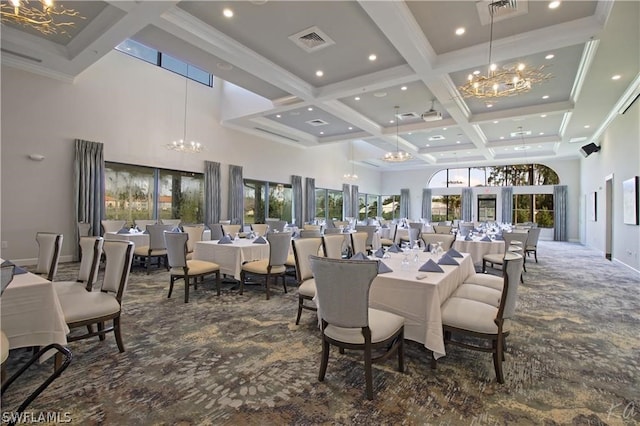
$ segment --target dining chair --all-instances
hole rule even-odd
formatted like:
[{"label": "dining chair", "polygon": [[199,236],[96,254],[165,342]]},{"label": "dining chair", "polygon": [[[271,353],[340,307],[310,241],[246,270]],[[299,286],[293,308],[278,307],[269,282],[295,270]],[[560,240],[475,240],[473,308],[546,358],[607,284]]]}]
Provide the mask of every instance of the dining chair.
[{"label": "dining chair", "polygon": [[250,226],[252,231],[255,233],[260,234],[258,235],[263,236],[267,234],[269,230],[269,224],[251,224]]},{"label": "dining chair", "polygon": [[82,251],[80,245],[80,238],[85,237],[87,237],[91,235],[92,228],[92,224],[91,223],[83,222],[77,222],[78,254],[78,259],[81,260],[82,255]]},{"label": "dining chair", "polygon": [[529,230],[527,239],[525,245],[525,252],[528,257],[530,253],[533,253],[534,257],[536,263],[538,263],[537,256],[537,246],[540,234],[541,228],[536,227]]},{"label": "dining chair", "polygon": [[270,228],[271,231],[284,232],[284,229],[287,224],[287,222],[283,220],[277,220],[275,221],[269,222]]},{"label": "dining chair", "polygon": [[444,234],[426,233],[421,234],[421,239],[424,243],[427,248],[430,244],[437,243],[442,243],[442,247],[444,251],[449,250],[453,245],[455,241],[455,236],[452,234]]},{"label": "dining chair", "polygon": [[[512,328],[511,320],[515,313],[520,277],[524,259],[522,255],[514,254],[504,260],[503,275],[504,282],[499,305],[497,307],[483,302],[466,298],[451,296],[442,304],[441,311],[445,344],[449,343],[469,349],[492,353],[497,383],[504,383],[504,377],[502,365],[504,359],[505,339],[509,334]],[[432,357],[431,365],[435,370],[437,363],[436,359]],[[478,344],[463,337],[479,340]],[[481,341],[489,341],[491,344],[482,344]],[[459,340],[460,335],[464,338]]]},{"label": "dining chair", "polygon": [[170,225],[173,227],[171,228],[179,227],[181,223],[181,219],[160,219],[160,221],[159,223],[163,225]]},{"label": "dining chair", "polygon": [[234,239],[235,235],[240,233],[241,227],[241,225],[223,224],[222,227],[223,233],[228,236],[232,239]]},{"label": "dining chair", "polygon": [[134,224],[139,230],[144,231],[146,230],[147,225],[154,225],[158,223],[157,220],[153,219],[149,220],[139,219],[134,219]]},{"label": "dining chair", "polygon": [[459,226],[459,233],[462,237],[466,237],[471,232],[475,229],[474,224],[472,223],[460,223]]},{"label": "dining chair", "polygon": [[185,303],[189,302],[189,287],[193,279],[194,289],[197,289],[198,279],[202,282],[207,275],[215,274],[216,280],[217,295],[220,296],[220,269],[219,265],[213,262],[191,259],[187,259],[189,234],[185,232],[165,232],[164,234],[166,249],[167,247],[168,264],[170,268],[170,286],[168,296],[170,299],[172,293],[175,281],[179,279],[183,279],[185,286]]},{"label": "dining chair", "polygon": [[398,226],[394,223],[391,223],[387,225],[389,228],[389,234],[390,238],[381,238],[380,241],[382,246],[389,246],[393,245],[396,241],[397,234],[397,230]]},{"label": "dining chair", "polygon": [[215,224],[210,224],[209,226],[211,233],[211,240],[217,241],[224,237],[224,234],[221,223],[213,223]]},{"label": "dining chair", "polygon": [[[505,255],[510,252],[518,252],[524,254],[524,248],[528,237],[528,233],[514,232],[503,233],[503,237],[505,245],[505,249],[503,253],[499,254],[486,254],[483,256],[482,271],[484,274],[488,265],[493,268],[497,266],[502,266]],[[526,268],[524,265],[524,257],[523,259],[523,268],[526,272]]]},{"label": "dining chair", "polygon": [[63,241],[63,235],[49,232],[38,232],[36,235],[36,241],[38,245],[38,256],[37,265],[35,271],[36,274],[45,275],[47,280],[53,281],[57,272],[58,264]]},{"label": "dining chair", "polygon": [[186,256],[188,260],[192,259],[195,248],[196,243],[203,240],[204,231],[205,229],[204,225],[201,224],[197,225],[184,225],[182,228],[184,233],[188,234],[187,245],[187,252]]},{"label": "dining chair", "polygon": [[315,282],[309,259],[311,255],[317,256],[322,244],[322,238],[307,238],[292,240],[293,251],[296,265],[296,277],[298,285],[298,308],[295,325],[298,325],[300,320],[303,309],[317,311],[316,305],[312,301],[316,294]]},{"label": "dining chair", "polygon": [[105,233],[110,232],[116,232],[120,230],[126,225],[126,221],[124,220],[101,220],[102,235],[103,237]]},{"label": "dining chair", "polygon": [[[310,256],[310,263],[315,280],[318,305],[318,313],[321,321],[322,337],[322,356],[318,380],[324,381],[329,359],[330,345],[337,346],[342,354],[346,348],[364,351],[366,398],[373,400],[372,362],[385,360],[397,353],[398,359],[398,371],[404,372],[404,318],[395,314],[369,307],[369,292],[371,284],[378,273],[378,262],[374,260],[341,260],[315,256]],[[382,351],[381,355],[373,357],[374,351]]]},{"label": "dining chair", "polygon": [[328,227],[324,229],[323,234],[323,235],[336,234],[340,234],[343,232],[338,228],[332,227]]},{"label": "dining chair", "polygon": [[435,233],[440,234],[450,234],[452,230],[452,225],[434,225],[433,228]]},{"label": "dining chair", "polygon": [[367,232],[350,232],[351,248],[351,254],[353,255],[357,253],[363,253],[366,255],[368,252],[366,243],[367,241]]},{"label": "dining chair", "polygon": [[267,239],[269,246],[269,258],[247,262],[242,265],[240,285],[240,294],[243,294],[245,280],[248,275],[259,276],[263,276],[265,281],[266,299],[270,300],[270,281],[272,276],[277,281],[278,276],[282,278],[282,283],[285,294],[287,291],[285,277],[286,268],[285,264],[288,258],[289,249],[291,242],[291,233],[280,232],[278,233],[267,233]]},{"label": "dining chair", "polygon": [[319,229],[315,230],[311,229],[302,229],[304,230],[300,230],[300,238],[321,238],[322,235],[320,230]]},{"label": "dining chair", "polygon": [[325,257],[337,259],[341,259],[343,255],[343,249],[345,242],[345,234],[340,233],[338,234],[331,234],[327,235],[325,234],[322,238],[322,244],[323,250]]},{"label": "dining chair", "polygon": [[81,259],[77,279],[74,281],[62,281],[54,282],[53,286],[57,294],[61,294],[75,292],[92,291],[93,283],[97,281],[104,240],[102,237],[95,236],[91,237],[81,237],[80,244],[81,249],[84,254]]},{"label": "dining chair", "polygon": [[164,263],[168,271],[167,253],[164,236],[165,231],[169,232],[175,227],[172,225],[157,224],[155,225],[148,225],[146,229],[149,235],[149,245],[145,246],[135,247],[134,254],[134,258],[135,258],[144,263],[148,275],[150,272],[151,260],[156,257],[158,266]]},{"label": "dining chair", "polygon": [[[87,333],[79,335],[68,335],[66,341],[70,342],[98,336],[101,341],[105,340],[106,333],[113,332],[120,352],[125,351],[122,339],[120,319],[122,308],[122,301],[128,282],[134,251],[134,243],[130,241],[112,240],[105,240],[103,246],[103,250],[105,254],[105,269],[100,291],[63,293],[58,295],[67,325],[70,329],[87,327]],[[105,323],[112,320],[112,325],[105,328]],[[97,331],[93,331],[93,325],[97,325]]]},{"label": "dining chair", "polygon": [[363,226],[356,226],[355,228],[357,232],[366,232],[367,235],[366,244],[367,253],[371,253],[373,249],[373,238],[375,233],[377,229],[377,226],[371,225],[365,225]]}]

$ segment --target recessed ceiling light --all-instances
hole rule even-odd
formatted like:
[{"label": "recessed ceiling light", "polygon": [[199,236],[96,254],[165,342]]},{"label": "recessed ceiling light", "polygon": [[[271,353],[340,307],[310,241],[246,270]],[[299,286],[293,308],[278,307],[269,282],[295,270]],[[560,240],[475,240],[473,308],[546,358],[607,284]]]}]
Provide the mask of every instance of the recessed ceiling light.
[{"label": "recessed ceiling light", "polygon": [[548,6],[551,9],[555,9],[559,7],[561,3],[561,1],[557,0],[553,1],[551,1]]},{"label": "recessed ceiling light", "polygon": [[312,107],[308,107],[307,110],[309,111],[313,111],[313,108]]},{"label": "recessed ceiling light", "polygon": [[549,97],[549,95],[546,95],[542,96],[542,99],[548,99]]},{"label": "recessed ceiling light", "polygon": [[281,118],[281,115],[279,114],[276,115],[277,118]]},{"label": "recessed ceiling light", "polygon": [[586,129],[590,128],[590,125],[585,125],[584,128]]},{"label": "recessed ceiling light", "polygon": [[504,138],[504,136],[500,136],[499,139],[503,140]]},{"label": "recessed ceiling light", "polygon": [[478,70],[476,70],[474,71],[473,72],[474,75],[479,75],[480,73],[480,71]]},{"label": "recessed ceiling light", "polygon": [[493,104],[489,103],[487,103],[486,106],[488,108],[492,108],[493,106]]},{"label": "recessed ceiling light", "polygon": [[402,91],[406,91],[407,90],[407,86],[402,86],[401,89]]},{"label": "recessed ceiling light", "polygon": [[499,122],[500,121],[497,120],[493,121],[493,124],[498,124]]},{"label": "recessed ceiling light", "polygon": [[387,95],[387,93],[385,92],[378,92],[374,93],[374,96],[379,98],[386,97]]},{"label": "recessed ceiling light", "polygon": [[411,135],[412,135],[412,132],[409,132],[406,134]]},{"label": "recessed ceiling light", "polygon": [[539,135],[544,135],[544,132],[540,132]]},{"label": "recessed ceiling light", "polygon": [[394,120],[390,120],[389,123],[393,124],[395,121]]},{"label": "recessed ceiling light", "polygon": [[321,130],[320,135],[323,135],[325,133],[322,131]]},{"label": "recessed ceiling light", "polygon": [[318,77],[322,77],[324,74],[322,70],[318,70],[317,72],[316,70],[316,76]]},{"label": "recessed ceiling light", "polygon": [[621,77],[621,75],[617,74],[615,75],[614,75],[610,78],[613,80],[619,80]]},{"label": "recessed ceiling light", "polygon": [[430,144],[426,144],[425,147],[430,147]]},{"label": "recessed ceiling light", "polygon": [[223,11],[223,15],[228,18],[230,18],[234,16],[234,12],[230,9],[229,8],[225,8]]},{"label": "recessed ceiling light", "polygon": [[544,118],[548,117],[547,116],[546,114],[543,114],[539,117]]},{"label": "recessed ceiling light", "polygon": [[554,58],[556,56],[553,54],[549,54],[545,56],[545,59],[549,60]]},{"label": "recessed ceiling light", "polygon": [[360,97],[355,97],[354,99],[355,101],[359,101],[360,99]]},{"label": "recessed ceiling light", "polygon": [[466,31],[464,27],[460,27],[455,30],[455,34],[461,36],[459,35],[463,35],[465,32]]},{"label": "recessed ceiling light", "polygon": [[445,127],[444,126],[443,131],[445,131],[449,128]]},{"label": "recessed ceiling light", "polygon": [[348,130],[353,130],[353,127],[349,126],[351,127],[348,127]]},{"label": "recessed ceiling light", "polygon": [[377,58],[378,57],[374,54],[370,54],[368,58],[370,62],[371,61],[375,61]]},{"label": "recessed ceiling light", "polygon": [[456,141],[456,144],[460,144],[461,143],[458,139],[458,141]]}]

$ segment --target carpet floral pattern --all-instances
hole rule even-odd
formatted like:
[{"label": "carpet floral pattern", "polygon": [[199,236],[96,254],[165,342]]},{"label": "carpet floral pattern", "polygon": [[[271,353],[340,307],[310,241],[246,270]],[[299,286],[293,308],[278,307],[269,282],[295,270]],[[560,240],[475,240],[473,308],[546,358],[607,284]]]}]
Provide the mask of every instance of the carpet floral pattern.
[{"label": "carpet floral pattern", "polygon": [[[507,342],[504,385],[496,384],[491,355],[450,346],[435,371],[430,368],[430,352],[420,344],[408,341],[405,347],[406,373],[397,373],[395,359],[374,366],[374,401],[364,398],[364,374],[361,353],[332,350],[325,382],[317,382],[321,344],[315,313],[304,311],[299,327],[295,325],[297,302],[294,282],[290,279],[288,295],[277,286],[268,302],[261,286],[247,286],[242,296],[232,283],[223,284],[222,295],[216,296],[214,284],[208,281],[191,291],[190,303],[184,304],[182,283],[177,283],[172,299],[167,299],[168,275],[164,270],[148,274],[134,268],[125,298],[123,318],[125,353],[119,353],[112,334],[103,343],[95,339],[69,343],[75,358],[67,370],[27,409],[31,412],[68,412],[73,424],[146,425],[406,424],[411,425],[640,425],[640,275],[576,243],[540,242],[537,265],[530,257],[520,290],[516,320]],[[52,367],[49,361],[31,370],[3,396],[3,411],[16,407],[29,391],[43,380]],[[9,374],[30,356],[27,350],[14,350],[7,364]],[[73,279],[78,264],[64,264],[56,279]]]}]

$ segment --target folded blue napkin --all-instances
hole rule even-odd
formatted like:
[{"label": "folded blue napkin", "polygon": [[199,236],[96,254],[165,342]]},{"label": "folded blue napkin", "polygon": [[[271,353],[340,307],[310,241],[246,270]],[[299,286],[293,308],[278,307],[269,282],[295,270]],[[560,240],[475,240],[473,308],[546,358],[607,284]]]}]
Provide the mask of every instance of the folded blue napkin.
[{"label": "folded blue napkin", "polygon": [[182,230],[178,227],[174,227],[171,232],[182,232]]},{"label": "folded blue napkin", "polygon": [[449,255],[445,253],[438,262],[439,265],[452,265],[457,266],[458,264],[456,260]]},{"label": "folded blue napkin", "polygon": [[379,260],[378,261],[378,274],[393,272],[393,270],[387,265],[383,262]]},{"label": "folded blue napkin", "polygon": [[363,252],[359,252],[355,254],[349,259],[354,260],[367,260],[369,259]]},{"label": "folded blue napkin", "polygon": [[430,252],[431,250],[431,245],[430,243],[425,245],[425,250],[424,248],[423,252]]},{"label": "folded blue napkin", "polygon": [[379,249],[375,251],[374,255],[379,258],[382,258],[384,255],[384,250],[381,248],[379,248]]},{"label": "folded blue napkin", "polygon": [[389,247],[388,252],[397,253],[401,253],[402,251],[402,249],[398,247],[399,246],[395,243],[394,243]]},{"label": "folded blue napkin", "polygon": [[496,241],[500,241],[504,240],[503,237],[502,233],[499,233],[495,235],[495,239]]},{"label": "folded blue napkin", "polygon": [[492,241],[488,236],[484,236],[480,241],[486,242],[490,242]]},{"label": "folded blue napkin", "polygon": [[471,241],[473,240],[471,236],[468,234],[467,234],[464,239],[466,241]]},{"label": "folded blue napkin", "polygon": [[380,226],[382,227],[380,228],[384,229],[388,229],[388,225],[386,224],[384,224]]},{"label": "folded blue napkin", "polygon": [[265,244],[268,242],[261,236],[257,238],[252,242],[255,244]]},{"label": "folded blue napkin", "polygon": [[7,266],[14,266],[13,275],[17,275],[26,273],[29,272],[25,269],[19,266],[8,260],[6,260],[0,265],[4,267]]},{"label": "folded blue napkin", "polygon": [[445,253],[448,255],[454,258],[462,258],[463,256],[462,254],[453,248],[451,248]]},{"label": "folded blue napkin", "polygon": [[419,271],[424,272],[444,272],[444,270],[435,262],[431,259],[430,258],[427,262],[422,265],[419,269]]},{"label": "folded blue napkin", "polygon": [[123,228],[119,230],[118,229],[117,234],[128,234],[130,233],[129,229],[125,228]]},{"label": "folded blue napkin", "polygon": [[218,244],[231,244],[232,242],[231,238],[227,235],[223,236],[218,242]]}]

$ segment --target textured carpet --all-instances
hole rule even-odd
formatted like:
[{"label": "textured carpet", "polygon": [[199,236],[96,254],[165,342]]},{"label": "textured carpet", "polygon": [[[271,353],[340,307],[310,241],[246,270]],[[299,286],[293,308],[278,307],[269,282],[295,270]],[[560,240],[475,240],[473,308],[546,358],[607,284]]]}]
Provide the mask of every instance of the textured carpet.
[{"label": "textured carpet", "polygon": [[[325,382],[317,382],[321,345],[315,315],[305,310],[299,327],[294,325],[297,302],[293,281],[286,295],[279,286],[268,302],[260,286],[249,286],[241,297],[231,283],[223,285],[223,294],[217,298],[212,282],[191,291],[190,304],[183,304],[183,287],[179,283],[172,298],[167,300],[168,274],[159,270],[148,276],[138,269],[132,273],[125,299],[123,318],[125,353],[119,354],[112,334],[105,341],[91,340],[70,343],[75,358],[69,368],[28,409],[33,412],[67,412],[75,424],[225,424],[260,425],[302,424],[565,425],[632,425],[640,423],[640,276],[575,243],[540,242],[538,265],[529,259],[524,284],[520,286],[518,309],[513,331],[507,340],[504,385],[496,384],[491,355],[450,346],[434,372],[429,365],[430,354],[421,344],[406,342],[406,374],[395,371],[395,359],[374,366],[374,401],[365,400],[361,353],[332,350]],[[3,397],[3,411],[16,406],[33,385],[40,383],[53,366],[48,362],[33,369]],[[8,361],[9,373],[28,357],[27,350],[15,350]],[[74,278],[78,264],[65,264],[59,272],[57,280]]]}]

